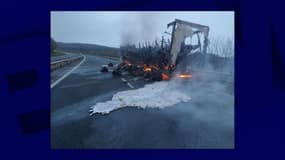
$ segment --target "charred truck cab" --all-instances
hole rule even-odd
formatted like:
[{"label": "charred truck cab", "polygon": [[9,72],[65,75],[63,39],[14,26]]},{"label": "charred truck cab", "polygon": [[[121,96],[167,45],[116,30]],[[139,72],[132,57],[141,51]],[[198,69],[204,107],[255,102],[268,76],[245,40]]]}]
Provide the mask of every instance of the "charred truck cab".
[{"label": "charred truck cab", "polygon": [[[197,51],[205,54],[207,51],[207,47],[209,43],[208,34],[209,36],[209,27],[207,26],[180,20],[176,18],[173,22],[167,24],[167,28],[172,27],[172,33],[168,33],[171,37],[171,41],[166,41],[162,35],[160,46],[156,40],[154,45],[151,46],[149,43],[144,44],[139,44],[139,47],[129,45],[120,48],[121,53],[122,57],[122,62],[112,71],[113,75],[121,75],[125,73],[130,74],[134,76],[143,76],[147,79],[155,81],[168,80],[173,76],[173,72],[176,68],[179,63],[188,55],[193,51]],[[185,39],[188,38],[192,39],[193,36],[197,36],[198,42],[196,45],[191,44],[185,44]],[[203,35],[203,44],[201,43],[201,39],[200,35]],[[191,77],[189,76],[181,76],[184,77]]]}]

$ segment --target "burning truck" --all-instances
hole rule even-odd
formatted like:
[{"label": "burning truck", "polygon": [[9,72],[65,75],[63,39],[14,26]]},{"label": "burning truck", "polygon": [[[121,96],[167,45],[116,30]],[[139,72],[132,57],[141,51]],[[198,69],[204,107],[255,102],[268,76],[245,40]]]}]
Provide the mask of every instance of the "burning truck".
[{"label": "burning truck", "polygon": [[[172,33],[164,32],[172,37],[170,37],[171,40],[166,41],[163,35],[159,44],[156,40],[155,43],[152,47],[149,43],[143,45],[139,44],[139,47],[129,45],[119,48],[122,56],[122,62],[116,66],[112,73],[115,76],[121,76],[125,74],[129,74],[133,76],[142,76],[146,79],[154,81],[168,80],[172,77],[191,78],[191,74],[187,71],[186,66],[187,62],[183,62],[189,54],[194,54],[192,53],[199,52],[205,55],[209,41],[208,37],[209,33],[209,27],[202,25],[177,19],[167,25],[167,28],[172,27]],[[186,44],[184,40],[188,39],[192,40],[193,36],[197,36],[197,44]],[[177,75],[173,72],[179,67],[180,74]],[[203,43],[200,42],[203,40]]]}]

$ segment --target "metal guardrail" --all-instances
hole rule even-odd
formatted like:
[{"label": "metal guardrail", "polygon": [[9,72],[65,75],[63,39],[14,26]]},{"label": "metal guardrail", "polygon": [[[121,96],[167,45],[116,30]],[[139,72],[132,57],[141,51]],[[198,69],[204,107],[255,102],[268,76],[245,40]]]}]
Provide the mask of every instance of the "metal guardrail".
[{"label": "metal guardrail", "polygon": [[81,53],[80,56],[71,57],[56,61],[51,62],[51,71],[55,71],[54,70],[65,66],[75,61],[83,58],[83,56]]},{"label": "metal guardrail", "polygon": [[55,56],[51,56],[50,59],[51,62],[57,61],[65,59],[70,58],[77,56],[79,56],[79,54],[77,53],[72,53],[63,51],[55,50],[57,52],[63,53],[63,55]]},{"label": "metal guardrail", "polygon": [[62,62],[70,60],[75,59],[82,57],[82,55],[79,56],[74,57],[70,57],[59,60],[50,62],[52,63],[51,64],[59,63]]}]

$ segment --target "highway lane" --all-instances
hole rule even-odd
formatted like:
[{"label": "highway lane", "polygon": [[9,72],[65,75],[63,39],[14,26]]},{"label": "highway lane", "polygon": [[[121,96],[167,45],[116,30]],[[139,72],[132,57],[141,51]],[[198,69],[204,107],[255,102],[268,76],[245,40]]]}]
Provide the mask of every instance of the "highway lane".
[{"label": "highway lane", "polygon": [[[85,55],[86,59],[84,63],[82,64],[66,78],[51,90],[52,112],[58,109],[81,101],[90,97],[94,97],[95,96],[100,95],[111,90],[119,89],[120,87],[129,88],[121,82],[120,78],[115,78],[109,73],[100,73],[101,65],[110,63],[108,62],[118,63],[118,61],[108,59],[94,56],[90,55]],[[68,67],[66,70],[71,69]]]},{"label": "highway lane", "polygon": [[[114,111],[107,115],[101,115],[97,114],[89,116],[89,108],[98,102],[103,102],[111,99],[112,95],[117,92],[132,89],[122,81],[119,77],[114,77],[109,73],[100,73],[101,65],[109,63],[111,60],[90,55],[86,55],[86,60],[75,71],[51,90],[51,142],[52,148],[233,148],[234,144],[233,97],[222,93],[215,93],[210,87],[205,93],[212,95],[211,98],[203,98],[204,93],[198,94],[192,96],[193,101],[165,109],[149,109],[125,108]],[[141,81],[134,82],[127,78],[136,88],[140,87],[145,83]],[[200,90],[203,85],[191,87],[191,90]],[[216,101],[222,98],[226,101]]]},{"label": "highway lane", "polygon": [[[113,94],[119,91],[131,89],[130,87],[121,80],[121,77],[113,77],[111,73],[101,73],[100,70],[102,65],[107,64],[111,62],[115,64],[119,62],[118,60],[111,59],[89,55],[85,55],[86,59],[83,63],[66,78],[53,88],[51,90],[51,123],[52,145],[55,147],[74,147],[81,146],[82,140],[84,137],[85,130],[91,126],[86,125],[92,121],[92,116],[90,120],[89,111],[90,107],[98,102],[105,101],[111,99]],[[72,65],[61,69],[62,73],[55,73],[55,75],[61,76],[65,72],[66,72],[76,65]],[[72,127],[77,125],[80,125],[76,128],[77,132],[83,134],[78,137],[73,137],[74,132]],[[138,82],[136,86],[141,86],[145,83]],[[70,127],[69,125],[70,123],[76,123]],[[65,130],[61,129],[65,128]]]}]

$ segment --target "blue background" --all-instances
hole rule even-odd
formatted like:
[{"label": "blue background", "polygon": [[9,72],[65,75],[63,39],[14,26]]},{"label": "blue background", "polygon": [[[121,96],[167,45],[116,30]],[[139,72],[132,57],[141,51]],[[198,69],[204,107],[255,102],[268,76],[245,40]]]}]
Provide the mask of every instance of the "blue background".
[{"label": "blue background", "polygon": [[[276,0],[267,1],[239,0],[188,0],[184,2],[179,0],[167,2],[162,0],[142,0],[134,1],[130,0],[112,1],[77,0],[28,0],[21,0],[1,1],[0,10],[1,14],[0,45],[1,60],[0,65],[0,117],[1,159],[113,159],[197,159],[201,160],[206,159],[217,160],[228,159],[285,159],[281,151],[284,150],[284,135],[285,63],[285,56],[282,38],[284,37],[284,27],[283,5]],[[235,16],[235,98],[235,150],[50,150],[50,129],[49,125],[50,119],[50,69],[50,11],[58,10],[235,10]]]}]

